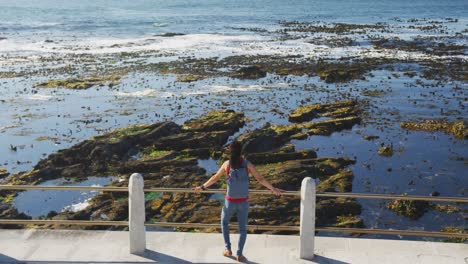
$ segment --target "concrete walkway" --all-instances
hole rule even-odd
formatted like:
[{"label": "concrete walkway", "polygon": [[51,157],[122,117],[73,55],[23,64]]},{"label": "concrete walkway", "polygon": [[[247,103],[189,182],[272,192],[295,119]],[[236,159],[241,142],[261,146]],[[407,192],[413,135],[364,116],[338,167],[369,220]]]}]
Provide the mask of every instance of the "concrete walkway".
[{"label": "concrete walkway", "polygon": [[[147,232],[147,251],[143,256],[130,255],[128,245],[129,233],[120,231],[83,231],[61,230],[0,230],[0,263],[149,263],[237,263],[233,260],[220,255],[223,249],[223,242],[220,234],[187,233],[173,232]],[[302,263],[332,263],[336,264],[351,263],[419,263],[468,264],[468,244],[423,242],[350,238],[316,237],[315,261],[305,261],[298,259],[299,236],[263,235],[249,235],[246,242],[245,254],[248,259],[248,263],[283,263],[287,264]],[[233,246],[237,241],[237,235],[232,234]]]}]

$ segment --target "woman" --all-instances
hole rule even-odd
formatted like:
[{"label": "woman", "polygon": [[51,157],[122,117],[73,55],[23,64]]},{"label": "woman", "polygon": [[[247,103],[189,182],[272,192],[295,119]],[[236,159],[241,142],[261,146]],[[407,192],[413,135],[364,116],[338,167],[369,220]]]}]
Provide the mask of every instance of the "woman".
[{"label": "woman", "polygon": [[253,164],[249,162],[241,156],[242,152],[242,146],[240,142],[234,141],[230,146],[230,159],[223,164],[215,175],[202,185],[193,189],[198,193],[214,184],[225,172],[227,185],[227,190],[225,202],[221,215],[221,227],[225,244],[225,248],[223,255],[228,257],[232,256],[231,246],[229,234],[229,222],[234,213],[237,215],[240,236],[238,246],[237,255],[236,260],[242,262],[246,260],[243,254],[243,248],[246,240],[247,232],[247,223],[249,203],[248,201],[249,183],[249,174],[253,175],[257,181],[278,196],[282,194],[283,190],[274,187],[258,173]]}]

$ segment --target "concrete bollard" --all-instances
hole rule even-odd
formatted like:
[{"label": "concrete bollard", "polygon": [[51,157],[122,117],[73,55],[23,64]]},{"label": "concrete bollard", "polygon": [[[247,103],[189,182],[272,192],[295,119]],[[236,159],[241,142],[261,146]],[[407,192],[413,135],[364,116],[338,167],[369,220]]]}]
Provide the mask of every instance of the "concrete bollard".
[{"label": "concrete bollard", "polygon": [[141,174],[135,173],[131,175],[129,182],[129,225],[130,247],[130,254],[140,254],[144,253],[146,248],[145,224],[145,211],[144,184],[143,178]]},{"label": "concrete bollard", "polygon": [[303,179],[301,186],[301,196],[300,219],[300,259],[311,260],[314,258],[314,250],[315,228],[315,218],[316,196],[316,189],[315,182],[312,178],[308,177]]}]

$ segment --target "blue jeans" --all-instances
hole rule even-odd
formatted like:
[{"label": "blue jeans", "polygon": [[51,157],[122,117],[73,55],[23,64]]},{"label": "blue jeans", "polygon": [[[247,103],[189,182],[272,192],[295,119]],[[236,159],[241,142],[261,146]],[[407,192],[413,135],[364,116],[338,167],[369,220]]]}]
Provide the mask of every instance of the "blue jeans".
[{"label": "blue jeans", "polygon": [[242,255],[243,250],[245,243],[247,235],[247,222],[248,216],[249,202],[247,201],[240,203],[236,203],[230,202],[226,200],[223,207],[221,215],[221,227],[224,239],[225,244],[225,248],[231,250],[231,246],[229,232],[229,223],[231,218],[235,213],[237,216],[239,228],[239,233],[240,235],[238,245],[237,255]]}]

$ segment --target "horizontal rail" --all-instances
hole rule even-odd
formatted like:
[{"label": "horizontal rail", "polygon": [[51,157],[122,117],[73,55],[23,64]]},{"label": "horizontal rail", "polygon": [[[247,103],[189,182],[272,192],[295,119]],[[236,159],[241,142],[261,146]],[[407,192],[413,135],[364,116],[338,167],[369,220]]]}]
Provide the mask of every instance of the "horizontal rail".
[{"label": "horizontal rail", "polygon": [[96,191],[119,192],[128,192],[128,187],[121,187],[87,186],[49,186],[27,185],[0,185],[0,190],[52,190],[75,191]]},{"label": "horizontal rail", "polygon": [[[166,227],[199,228],[212,228],[221,229],[220,224],[213,224],[191,223],[185,223],[163,222],[155,222],[153,223],[149,222],[144,224],[145,226],[154,227]],[[300,231],[299,226],[289,226],[267,225],[247,225],[247,228],[251,230],[275,231]],[[238,224],[231,224],[228,226],[232,229],[238,228]]]},{"label": "horizontal rail", "polygon": [[13,225],[26,225],[30,224],[51,225],[72,225],[93,226],[128,226],[128,221],[104,221],[72,220],[27,220],[7,219],[0,220],[0,224]]},{"label": "horizontal rail", "polygon": [[[349,228],[327,227],[316,227],[315,230],[321,232],[329,232],[352,233],[360,234],[403,235],[429,237],[461,238],[468,239],[468,234],[460,233],[453,233],[433,231],[392,230],[382,229]],[[128,226],[128,221],[98,221],[76,220],[25,220],[8,219],[4,220],[0,220],[0,224],[15,225],[26,225],[30,224],[47,225],[70,225],[93,226]],[[144,226],[151,227],[168,227],[191,228],[212,228],[219,229],[221,224],[184,223],[166,222],[158,222],[154,223],[148,222]],[[248,230],[277,231],[299,231],[299,226],[258,225],[247,225]],[[238,228],[238,224],[231,224],[230,229]]]},{"label": "horizontal rail", "polygon": [[401,235],[405,235],[425,237],[436,237],[457,238],[461,238],[468,239],[468,233],[453,233],[433,231],[423,231],[401,230],[374,229],[356,228],[347,228],[325,227],[316,227],[315,230],[321,232],[334,232],[347,233],[370,234],[378,234]]},{"label": "horizontal rail", "polygon": [[[468,234],[456,233],[441,232],[435,231],[423,231],[401,230],[372,229],[356,228],[348,228],[326,227],[316,227],[315,230],[321,232],[338,232],[349,233],[372,234],[380,234],[403,235],[423,236],[434,237],[466,238],[468,239]],[[158,222],[154,223],[145,223],[145,226],[158,227],[174,227],[197,228],[214,228],[219,229],[221,225],[217,224],[186,223],[162,222]],[[300,230],[299,226],[283,226],[251,225],[247,225],[247,228],[251,230],[278,231],[298,231]],[[230,228],[238,228],[238,225],[234,224],[230,224]]]},{"label": "horizontal rail", "polygon": [[[146,188],[145,187],[144,192],[162,192],[183,193],[195,193],[195,191],[191,189],[187,188]],[[274,193],[270,191],[266,190],[251,190],[253,189],[249,190],[249,194],[254,194],[254,195],[258,194],[263,195],[273,195]],[[226,189],[208,189],[204,191],[199,192],[202,193],[226,193]],[[300,192],[298,191],[286,191],[282,193],[284,194],[282,195],[289,196],[300,196]]]},{"label": "horizontal rail", "polygon": [[[451,202],[468,203],[468,198],[458,197],[423,196],[408,195],[395,195],[377,194],[355,193],[343,193],[325,192],[316,194],[317,197],[357,198],[364,199],[383,199],[394,200],[398,199],[407,200],[435,201],[436,202]],[[82,186],[48,186],[26,185],[0,185],[0,190],[53,190],[76,191],[82,190],[93,191],[120,192],[128,192],[128,187],[114,187]],[[183,193],[195,193],[194,189],[186,188],[145,188],[143,192],[160,192]],[[250,190],[249,193],[255,195],[273,195],[272,191],[264,190]],[[226,193],[226,189],[207,189],[209,190],[201,191],[201,193]],[[282,195],[289,196],[300,196],[300,191],[285,191]]]},{"label": "horizontal rail", "polygon": [[415,200],[428,201],[449,202],[455,202],[468,203],[468,198],[456,197],[448,197],[432,196],[400,195],[394,195],[376,194],[354,193],[340,193],[326,192],[324,193],[317,193],[316,196],[319,197],[340,197],[349,198],[372,199],[382,199],[395,200],[399,199],[404,200]]}]

